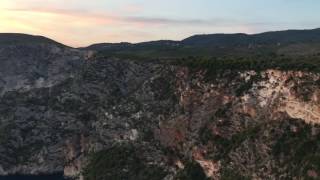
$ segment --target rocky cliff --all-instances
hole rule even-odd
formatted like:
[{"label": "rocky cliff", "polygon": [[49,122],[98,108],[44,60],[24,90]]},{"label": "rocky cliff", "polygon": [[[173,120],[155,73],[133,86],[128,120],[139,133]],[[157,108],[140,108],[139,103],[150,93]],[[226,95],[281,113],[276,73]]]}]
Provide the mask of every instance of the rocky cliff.
[{"label": "rocky cliff", "polygon": [[50,174],[62,172],[69,177],[89,179],[237,179],[317,179],[320,175],[320,128],[320,74],[294,70],[281,71],[275,69],[236,71],[227,70],[212,74],[204,68],[193,68],[165,63],[96,57],[90,52],[63,47],[52,43],[36,43],[25,45],[8,45],[0,47],[0,175],[19,174]]}]

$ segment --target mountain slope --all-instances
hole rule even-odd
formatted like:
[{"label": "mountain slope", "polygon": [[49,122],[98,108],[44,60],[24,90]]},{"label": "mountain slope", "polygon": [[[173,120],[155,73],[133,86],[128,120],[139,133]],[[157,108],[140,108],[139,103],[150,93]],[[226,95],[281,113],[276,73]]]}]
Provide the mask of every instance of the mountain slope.
[{"label": "mountain slope", "polygon": [[301,43],[311,43],[320,42],[320,29],[315,29],[311,30],[295,30],[279,31],[269,32],[258,34],[249,35],[245,34],[223,34],[201,35],[196,35],[183,40],[182,39],[182,44],[194,46],[247,46],[251,44],[270,45],[284,44]]},{"label": "mountain slope", "polygon": [[[320,77],[319,73],[290,67],[278,70],[269,66],[257,70],[250,66],[241,67],[229,61],[215,71],[208,66],[193,66],[152,61],[144,61],[93,56],[87,51],[62,47],[52,44],[31,44],[0,46],[0,175],[21,174],[63,174],[69,177],[96,179],[160,180],[195,179],[317,179],[320,175],[319,159],[320,145]],[[167,41],[152,43],[161,48],[166,43],[173,47],[175,42]],[[198,64],[199,59],[190,59]]]},{"label": "mountain slope", "polygon": [[246,34],[226,34],[198,35],[192,36],[181,41],[156,41],[133,44],[128,43],[102,44],[98,44],[90,46],[84,49],[97,51],[102,55],[112,57],[119,57],[124,58],[133,57],[142,59],[161,58],[177,58],[192,56],[210,56],[208,57],[217,56],[246,56],[249,54],[266,54],[270,53],[291,55],[294,54],[301,54],[312,55],[320,52],[319,44],[320,44],[320,29],[314,29],[312,30],[293,30],[270,32],[250,35]]},{"label": "mountain slope", "polygon": [[64,45],[48,38],[41,36],[35,36],[26,34],[12,33],[0,33],[0,44],[1,46],[6,45],[12,45],[31,44],[54,44],[62,47],[66,45]]}]

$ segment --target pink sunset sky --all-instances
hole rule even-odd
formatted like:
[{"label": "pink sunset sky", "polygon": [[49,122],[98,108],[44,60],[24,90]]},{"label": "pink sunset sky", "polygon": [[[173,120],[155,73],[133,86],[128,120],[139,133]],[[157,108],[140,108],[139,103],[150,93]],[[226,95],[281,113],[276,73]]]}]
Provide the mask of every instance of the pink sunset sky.
[{"label": "pink sunset sky", "polygon": [[274,30],[300,28],[315,28],[320,19],[316,7],[320,7],[320,2],[309,0],[302,1],[292,0],[272,0],[268,1],[258,0],[224,0],[226,1],[215,0],[100,0],[1,0],[0,5],[0,32],[12,32],[38,35],[42,35],[71,46],[78,47],[103,42],[137,42],[153,40],[166,39],[179,40],[195,34],[214,33],[232,33],[236,32],[253,33]]}]

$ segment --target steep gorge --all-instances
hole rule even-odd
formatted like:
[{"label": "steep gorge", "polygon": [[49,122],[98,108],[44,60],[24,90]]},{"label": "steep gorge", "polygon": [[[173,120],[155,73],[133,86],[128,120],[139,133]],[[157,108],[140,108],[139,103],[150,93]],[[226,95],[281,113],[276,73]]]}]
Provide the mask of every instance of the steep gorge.
[{"label": "steep gorge", "polygon": [[0,47],[0,175],[19,174],[52,174],[64,172],[65,176],[89,179],[93,177],[123,179],[219,179],[288,179],[319,178],[320,174],[320,90],[320,73],[291,70],[283,71],[274,69],[238,71],[227,70],[214,74],[210,73],[204,68],[194,68],[163,63],[112,58],[100,58],[87,51],[41,43],[34,45],[10,45]]}]

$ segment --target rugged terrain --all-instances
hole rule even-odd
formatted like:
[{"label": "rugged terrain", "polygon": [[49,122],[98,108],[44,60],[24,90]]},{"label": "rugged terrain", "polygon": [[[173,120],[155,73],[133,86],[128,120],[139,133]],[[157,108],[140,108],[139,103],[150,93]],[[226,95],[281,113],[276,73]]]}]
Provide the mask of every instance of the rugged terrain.
[{"label": "rugged terrain", "polygon": [[137,180],[164,179],[168,180],[175,179],[187,180],[204,179],[320,179],[320,75],[314,68],[311,72],[305,68],[279,69],[275,65],[257,69],[252,66],[244,68],[224,68],[217,71],[204,66],[189,66],[188,64],[130,58],[103,56],[95,49],[73,49],[44,38],[38,37],[31,43],[22,43],[36,38],[21,34],[23,38],[14,36],[20,43],[0,43],[0,175],[21,174],[52,174],[64,172],[64,176],[87,179],[127,179]]}]

